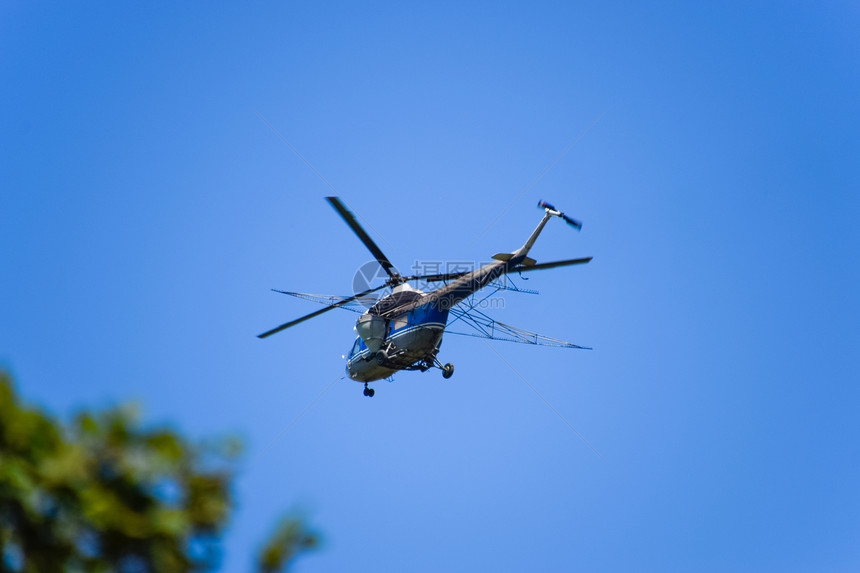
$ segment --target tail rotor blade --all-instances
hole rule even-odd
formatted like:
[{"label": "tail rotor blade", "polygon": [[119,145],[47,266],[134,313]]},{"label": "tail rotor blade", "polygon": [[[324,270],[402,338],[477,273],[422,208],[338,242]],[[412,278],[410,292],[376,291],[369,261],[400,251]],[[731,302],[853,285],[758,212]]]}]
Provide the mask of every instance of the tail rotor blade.
[{"label": "tail rotor blade", "polygon": [[567,223],[575,228],[579,231],[582,227],[582,223],[579,221],[562,214],[561,217]]}]

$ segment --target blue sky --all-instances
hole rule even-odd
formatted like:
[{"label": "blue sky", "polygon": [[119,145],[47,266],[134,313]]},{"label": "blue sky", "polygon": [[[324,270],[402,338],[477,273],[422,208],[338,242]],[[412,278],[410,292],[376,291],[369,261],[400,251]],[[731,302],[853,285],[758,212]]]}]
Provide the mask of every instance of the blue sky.
[{"label": "blue sky", "polygon": [[[857,373],[860,182],[860,10],[855,3],[511,3],[223,4],[91,6],[6,1],[0,10],[0,363],[12,370],[25,397],[59,415],[137,398],[151,423],[169,423],[194,436],[238,431],[250,445],[237,482],[238,509],[226,538],[225,571],[246,571],[257,545],[284,510],[301,507],[326,538],[323,550],[298,562],[295,571],[618,571],[856,571],[860,565],[860,430]],[[581,234],[553,220],[531,253],[539,261],[593,255],[590,265],[533,274],[527,284],[542,295],[509,294],[494,318],[595,349],[589,352],[493,343],[509,365],[481,340],[448,336],[441,357],[458,368],[449,382],[435,372],[399,374],[367,400],[356,383],[338,382],[261,457],[260,453],[342,372],[355,314],[336,311],[263,341],[254,335],[317,307],[272,293],[268,288],[349,295],[353,274],[370,256],[322,197],[333,193],[258,116],[273,125],[372,227],[371,235],[404,272],[417,260],[477,260],[519,247],[541,216],[534,204],[544,198],[585,223]],[[521,381],[517,371],[601,453],[599,458]],[[580,134],[581,138],[530,188],[530,184]]]}]

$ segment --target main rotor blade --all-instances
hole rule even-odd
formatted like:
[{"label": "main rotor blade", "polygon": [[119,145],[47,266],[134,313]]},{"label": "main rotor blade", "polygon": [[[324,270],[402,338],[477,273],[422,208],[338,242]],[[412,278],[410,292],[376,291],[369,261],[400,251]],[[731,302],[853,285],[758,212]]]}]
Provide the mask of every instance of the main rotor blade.
[{"label": "main rotor blade", "polygon": [[384,284],[383,285],[365,291],[309,314],[279,326],[257,336],[262,339],[300,323],[346,304],[354,300],[381,289],[388,285]]},{"label": "main rotor blade", "polygon": [[588,263],[594,257],[587,257],[583,258],[559,261],[536,264],[531,266],[520,266],[515,268],[510,272],[522,272],[527,271],[548,269],[553,268],[572,265]]},{"label": "main rotor blade", "polygon": [[457,279],[468,273],[466,272],[457,272],[455,273],[447,273],[427,275],[418,275],[403,277],[403,281],[407,281],[419,280],[427,282],[437,282]]},{"label": "main rotor blade", "polygon": [[400,277],[396,270],[392,270],[394,266],[359,224],[355,217],[343,204],[338,197],[326,197],[326,199],[350,227],[384,269],[387,274],[393,278]]},{"label": "main rotor blade", "polygon": [[[546,269],[571,265],[588,263],[593,257],[582,258],[537,264],[530,266],[520,266],[515,268],[510,272],[517,272]],[[447,273],[428,275],[419,275],[404,277],[402,278],[406,281],[421,280],[427,282],[436,282],[454,280],[468,274],[465,272],[460,272],[456,273]]]}]

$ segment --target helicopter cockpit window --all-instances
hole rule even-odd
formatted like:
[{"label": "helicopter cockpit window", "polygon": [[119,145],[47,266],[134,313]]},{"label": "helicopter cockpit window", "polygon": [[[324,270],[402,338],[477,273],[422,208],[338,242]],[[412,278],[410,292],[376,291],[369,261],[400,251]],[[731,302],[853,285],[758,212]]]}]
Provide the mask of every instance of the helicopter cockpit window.
[{"label": "helicopter cockpit window", "polygon": [[353,356],[357,354],[360,350],[360,339],[356,338],[354,345],[350,353],[350,356]]}]

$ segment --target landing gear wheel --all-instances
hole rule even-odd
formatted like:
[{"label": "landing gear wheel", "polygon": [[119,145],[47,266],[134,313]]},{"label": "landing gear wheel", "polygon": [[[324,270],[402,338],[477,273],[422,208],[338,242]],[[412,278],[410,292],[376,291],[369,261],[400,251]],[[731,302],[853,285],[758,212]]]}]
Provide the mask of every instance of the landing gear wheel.
[{"label": "landing gear wheel", "polygon": [[453,364],[449,363],[446,363],[442,368],[442,374],[443,378],[448,379],[452,376],[454,372],[454,368]]},{"label": "landing gear wheel", "polygon": [[380,366],[384,366],[386,364],[387,360],[387,354],[382,350],[381,350],[376,353],[375,358],[376,363]]},{"label": "landing gear wheel", "polygon": [[375,390],[367,387],[365,383],[365,387],[363,392],[365,396],[369,397],[373,397],[375,394]]}]

